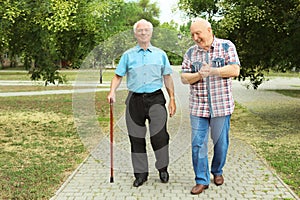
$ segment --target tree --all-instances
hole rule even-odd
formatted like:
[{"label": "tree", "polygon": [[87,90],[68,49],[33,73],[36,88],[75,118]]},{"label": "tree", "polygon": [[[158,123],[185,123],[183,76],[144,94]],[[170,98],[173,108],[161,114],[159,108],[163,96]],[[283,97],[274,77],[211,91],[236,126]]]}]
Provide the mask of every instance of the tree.
[{"label": "tree", "polygon": [[299,17],[300,12],[299,5],[299,1],[295,0],[279,1],[280,0],[266,1],[259,1],[253,0],[249,1],[241,0],[239,1],[227,1],[222,5],[224,9],[224,18],[220,23],[220,30],[229,38],[234,41],[239,51],[239,56],[242,63],[242,69],[240,78],[244,79],[249,77],[253,87],[256,88],[265,80],[263,72],[271,70],[287,71],[300,66],[298,46],[300,45],[299,40]]},{"label": "tree", "polygon": [[6,0],[0,3],[1,23],[0,31],[4,36],[2,37],[0,53],[7,51],[12,59],[17,55],[24,58],[24,63],[27,68],[30,68],[31,78],[34,80],[43,79],[45,84],[52,83],[56,80],[61,83],[64,79],[59,76],[57,62],[61,59],[67,60],[69,63],[73,63],[83,58],[93,47],[97,41],[102,40],[110,34],[109,29],[105,28],[109,18],[119,11],[119,5],[122,0],[113,0],[108,2],[103,0],[86,0],[82,1],[74,0],[67,1],[61,0],[32,1],[28,0],[12,1]]},{"label": "tree", "polygon": [[160,25],[159,27],[160,28],[155,30],[152,41],[154,45],[166,51],[167,54],[170,62],[173,65],[181,65],[183,56],[187,49],[192,45],[193,45],[193,42],[190,37],[189,26],[187,25],[180,25],[176,23],[172,20],[171,22],[167,23],[166,22]]},{"label": "tree", "polygon": [[[194,16],[198,13],[217,13],[214,16],[210,15],[209,19],[212,24],[216,36],[230,39],[234,42],[237,48],[241,62],[241,74],[239,80],[249,78],[253,87],[256,88],[265,80],[264,73],[270,70],[278,70],[285,71],[294,68],[299,69],[300,63],[298,47],[300,39],[299,38],[300,27],[299,18],[300,11],[299,0],[290,0],[282,1],[276,0],[270,1],[248,0],[230,0],[218,1],[204,0],[200,1],[188,0],[180,0],[181,8],[185,11]],[[223,18],[215,18],[219,13]],[[203,2],[198,4],[197,2]]]},{"label": "tree", "polygon": [[14,27],[15,22],[16,24],[16,19],[22,15],[22,11],[19,7],[18,5],[19,3],[15,1],[13,2],[7,1],[9,0],[5,0],[1,2],[0,3],[0,38],[1,36],[0,45],[0,58],[1,64],[3,63],[3,59],[2,55],[7,52],[12,61],[13,56],[9,54],[9,44],[10,38],[12,34],[12,30]]},{"label": "tree", "polygon": [[159,9],[155,3],[150,3],[150,0],[140,0],[137,4],[142,10],[140,17],[141,18],[145,19],[151,22],[153,25],[155,27],[159,25],[159,21],[160,20],[156,19],[159,15]]},{"label": "tree", "polygon": [[71,0],[67,1],[63,0],[48,0],[42,1],[20,0],[18,1],[4,0],[0,2],[0,32],[1,36],[0,45],[0,55],[7,52],[12,60],[17,56],[22,58],[26,69],[30,70],[32,80],[44,79],[45,84],[52,83],[56,81],[61,82],[64,80],[57,71],[62,65],[65,67],[79,67],[84,59],[95,46],[118,33],[132,28],[133,24],[138,20],[144,18],[152,22],[154,26],[159,26],[159,21],[157,20],[159,13],[159,9],[155,3],[151,4],[149,0],[141,0],[137,2],[133,2],[125,3],[124,0],[112,0],[108,1],[102,0]]},{"label": "tree", "polygon": [[159,20],[157,19],[159,15],[159,9],[156,3],[150,3],[150,0],[141,0],[137,1],[131,1],[126,3],[124,2],[119,5],[120,7],[120,11],[117,15],[113,16],[111,17],[113,17],[109,24],[106,24],[111,27],[115,27],[119,30],[115,32],[121,32],[130,29],[133,27],[134,23],[141,19],[145,19],[149,21],[153,24],[154,27],[159,26]]},{"label": "tree", "polygon": [[179,7],[182,11],[183,10],[189,15],[193,17],[199,16],[203,16],[208,18],[209,19],[210,19],[215,16],[219,16],[219,14],[221,11],[219,6],[217,5],[223,0],[179,0]]}]

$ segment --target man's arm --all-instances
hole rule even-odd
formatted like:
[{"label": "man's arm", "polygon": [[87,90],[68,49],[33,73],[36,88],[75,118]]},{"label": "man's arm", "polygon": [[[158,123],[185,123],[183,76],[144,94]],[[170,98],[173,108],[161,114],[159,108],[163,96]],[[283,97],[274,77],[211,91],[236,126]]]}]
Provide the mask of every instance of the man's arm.
[{"label": "man's arm", "polygon": [[184,84],[193,84],[203,79],[202,74],[201,76],[200,72],[196,72],[194,73],[181,73],[181,82]]},{"label": "man's arm", "polygon": [[212,69],[208,64],[204,63],[203,64],[201,68],[198,72],[188,73],[181,73],[181,80],[183,84],[193,84],[201,80],[210,75]]},{"label": "man's arm", "polygon": [[210,71],[209,75],[213,75],[218,76],[224,78],[236,77],[239,76],[240,72],[240,66],[237,64],[233,64],[231,65],[227,65],[223,67],[217,68],[211,68],[211,73]]},{"label": "man's arm", "polygon": [[175,96],[174,93],[174,83],[171,75],[165,75],[163,76],[164,80],[164,83],[170,99],[168,108],[169,110],[170,117],[171,117],[175,114],[176,110]]},{"label": "man's arm", "polygon": [[118,88],[122,80],[122,77],[116,74],[115,75],[112,80],[111,82],[110,91],[107,97],[108,102],[111,103],[111,101],[114,102],[116,101],[115,96],[116,89]]},{"label": "man's arm", "polygon": [[211,75],[218,76],[224,78],[236,77],[239,76],[240,70],[240,66],[237,64],[233,64],[231,65],[227,65],[223,67],[217,68],[213,68],[206,65],[203,66],[200,71],[193,73],[182,73],[181,76],[181,80],[183,84],[193,84],[204,78],[208,76],[213,76]]}]

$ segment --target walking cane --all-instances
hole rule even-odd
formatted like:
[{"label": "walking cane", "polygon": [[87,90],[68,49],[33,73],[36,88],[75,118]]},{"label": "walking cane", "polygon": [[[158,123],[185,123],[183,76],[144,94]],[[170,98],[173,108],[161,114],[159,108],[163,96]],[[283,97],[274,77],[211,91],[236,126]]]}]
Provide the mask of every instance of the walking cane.
[{"label": "walking cane", "polygon": [[110,170],[111,174],[110,179],[110,183],[113,183],[114,182],[113,171],[113,101],[114,100],[110,99],[110,160],[111,158],[110,162],[111,166]]}]

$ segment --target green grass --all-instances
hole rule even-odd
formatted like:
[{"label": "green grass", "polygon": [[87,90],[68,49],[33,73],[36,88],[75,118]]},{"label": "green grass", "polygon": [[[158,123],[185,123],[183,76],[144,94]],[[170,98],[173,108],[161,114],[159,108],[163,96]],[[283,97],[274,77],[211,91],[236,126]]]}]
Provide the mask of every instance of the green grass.
[{"label": "green grass", "polygon": [[300,73],[298,72],[279,72],[271,71],[269,72],[264,72],[265,76],[270,78],[275,77],[281,77],[294,78],[298,78],[296,77],[300,78]]},{"label": "green grass", "polygon": [[285,183],[289,185],[296,194],[300,197],[300,126],[299,122],[300,116],[300,111],[297,105],[284,104],[280,107],[274,108],[266,106],[262,106],[254,112],[251,112],[247,109],[237,104],[234,114],[232,116],[231,132],[233,136],[246,142],[251,145],[262,158],[266,160],[269,165],[273,168]]},{"label": "green grass", "polygon": [[[72,94],[68,95],[60,95],[13,97],[0,97],[0,149],[1,153],[0,162],[0,199],[49,199],[66,179],[85,158],[88,154],[77,133],[76,127],[74,126],[72,106]],[[108,119],[108,106],[105,97],[106,93],[101,94],[96,97],[97,116],[102,119]],[[102,126],[108,126],[107,120],[102,120]]]},{"label": "green grass", "polygon": [[24,71],[6,71],[0,70],[0,80],[16,80],[25,81],[30,80],[30,74],[29,76],[28,72]]},{"label": "green grass", "polygon": [[[56,86],[50,85],[46,86],[42,85],[33,85],[29,86],[25,85],[21,86],[15,85],[0,85],[0,93],[7,92],[22,92],[37,91],[54,90],[72,90],[75,88],[71,85],[54,85]],[[101,86],[97,86],[97,88],[106,88],[109,86],[102,85],[104,86],[99,85]],[[83,86],[79,88],[82,89],[88,89],[92,87]],[[80,89],[78,88],[76,87],[76,89]],[[93,89],[95,89],[94,87]]]},{"label": "green grass", "polygon": [[[0,80],[13,80],[26,81],[30,81],[30,74],[27,72],[29,71],[20,71],[4,70],[0,70]],[[77,76],[80,71],[81,70],[60,70],[59,73],[66,76],[67,81],[72,81],[76,80]],[[102,72],[103,74],[103,81],[110,81],[114,73],[114,70],[112,69],[107,69]]]},{"label": "green grass", "polygon": [[[270,91],[274,91],[278,93],[283,94],[283,95],[292,97],[296,98],[300,98],[300,90],[292,89],[294,90],[272,90]],[[296,89],[296,86],[295,87]]]}]

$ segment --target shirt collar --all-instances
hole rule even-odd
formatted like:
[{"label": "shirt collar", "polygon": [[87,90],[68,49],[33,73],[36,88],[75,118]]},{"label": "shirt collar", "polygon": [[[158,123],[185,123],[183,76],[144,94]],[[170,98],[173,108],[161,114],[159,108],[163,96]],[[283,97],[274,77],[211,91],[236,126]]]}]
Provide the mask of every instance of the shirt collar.
[{"label": "shirt collar", "polygon": [[211,47],[213,50],[216,45],[217,41],[216,42],[216,37],[214,35],[213,40],[213,42],[211,46]]},{"label": "shirt collar", "polygon": [[[153,51],[153,47],[152,44],[149,44],[149,46],[146,51],[153,52],[151,51]],[[145,50],[138,45],[136,47],[137,52],[144,51],[145,51]]]},{"label": "shirt collar", "polygon": [[[213,41],[211,46],[210,49],[214,49],[214,48],[216,45],[216,38],[217,37],[213,36]],[[198,47],[196,49],[200,51],[206,51],[199,46],[200,45],[195,45]]]}]

